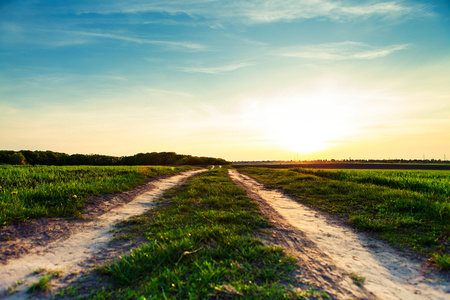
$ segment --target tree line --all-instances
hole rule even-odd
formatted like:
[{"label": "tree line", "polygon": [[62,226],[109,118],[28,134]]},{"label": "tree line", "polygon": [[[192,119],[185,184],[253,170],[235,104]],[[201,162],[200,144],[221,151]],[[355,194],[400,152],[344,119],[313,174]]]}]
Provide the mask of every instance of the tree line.
[{"label": "tree line", "polygon": [[231,163],[223,159],[208,157],[201,157],[177,154],[174,152],[165,152],[139,153],[135,155],[118,157],[95,154],[69,154],[50,151],[40,151],[22,150],[18,151],[6,150],[0,150],[0,164],[27,165],[96,165],[100,166],[111,165],[226,165]]}]

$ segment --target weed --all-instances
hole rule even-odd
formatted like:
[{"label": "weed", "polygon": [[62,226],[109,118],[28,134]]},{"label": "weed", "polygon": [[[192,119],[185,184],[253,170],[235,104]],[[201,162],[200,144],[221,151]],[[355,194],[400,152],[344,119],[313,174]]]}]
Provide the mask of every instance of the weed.
[{"label": "weed", "polygon": [[8,295],[11,295],[16,293],[20,291],[17,288],[25,283],[25,280],[21,279],[23,280],[17,280],[12,286],[8,286],[6,289]]},{"label": "weed", "polygon": [[35,274],[41,274],[43,275],[38,282],[32,284],[29,288],[27,292],[32,293],[36,291],[42,291],[42,292],[50,290],[51,287],[50,282],[52,278],[58,278],[62,275],[63,269],[56,269],[42,268],[40,267],[32,272]]},{"label": "weed", "polygon": [[27,292],[30,293],[32,293],[36,291],[42,291],[42,292],[50,290],[51,286],[50,285],[51,274],[46,274],[37,282],[32,284],[29,288]]},{"label": "weed", "polygon": [[64,269],[47,269],[48,274],[52,275],[51,276],[51,277],[55,277],[57,278],[61,277],[62,273],[63,273]]},{"label": "weed", "polygon": [[33,274],[42,274],[46,272],[48,270],[45,268],[40,267],[36,269],[33,271]]},{"label": "weed", "polygon": [[365,277],[360,275],[360,274],[353,272],[349,274],[350,277],[357,286],[362,287],[366,279]]},{"label": "weed", "polygon": [[444,254],[440,253],[442,254],[436,254],[433,259],[434,262],[443,270],[450,270],[450,255]]},{"label": "weed", "polygon": [[73,297],[77,295],[79,290],[79,287],[75,286],[69,286],[69,287],[62,289],[56,293],[55,292],[55,296],[64,297],[69,296]]},{"label": "weed", "polygon": [[133,239],[136,235],[131,233],[126,233],[128,234],[119,234],[114,236],[113,239],[113,240],[118,241],[128,241]]}]

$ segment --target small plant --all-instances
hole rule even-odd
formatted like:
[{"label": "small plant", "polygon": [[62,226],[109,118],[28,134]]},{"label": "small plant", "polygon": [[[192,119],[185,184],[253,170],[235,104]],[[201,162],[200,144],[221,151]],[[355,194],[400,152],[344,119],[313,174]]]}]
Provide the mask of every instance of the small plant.
[{"label": "small plant", "polygon": [[450,256],[446,254],[436,254],[434,257],[434,262],[443,270],[450,270]]},{"label": "small plant", "polygon": [[8,286],[6,289],[7,295],[12,295],[18,292],[17,288],[13,286]]},{"label": "small plant", "polygon": [[364,283],[366,279],[365,277],[358,274],[358,273],[353,272],[349,274],[350,276],[350,277],[357,286],[361,287]]},{"label": "small plant", "polygon": [[73,297],[77,295],[79,288],[79,287],[74,286],[70,286],[66,288],[61,290],[54,295],[61,297],[70,296],[72,296]]},{"label": "small plant", "polygon": [[48,274],[50,274],[52,278],[54,277],[58,278],[61,277],[63,270],[64,269],[47,269]]},{"label": "small plant", "polygon": [[17,280],[13,285],[6,288],[7,294],[10,295],[17,293],[19,290],[16,288],[24,284],[25,282],[25,280],[21,279],[23,280]]},{"label": "small plant", "polygon": [[41,267],[37,268],[37,269],[33,271],[33,274],[42,274],[47,271],[45,268],[42,268]]},{"label": "small plant", "polygon": [[50,280],[53,278],[57,278],[61,277],[63,270],[63,269],[53,269],[42,268],[40,267],[32,272],[35,274],[43,274],[43,276],[38,282],[34,283],[29,287],[28,292],[29,293],[31,293],[37,291],[48,291],[50,288]]},{"label": "small plant", "polygon": [[42,291],[42,292],[50,290],[50,284],[51,274],[45,274],[38,282],[34,283],[29,287],[28,292],[28,293],[32,293],[36,291]]},{"label": "small plant", "polygon": [[118,241],[128,241],[132,240],[135,236],[135,234],[129,233],[125,234],[114,235],[113,240]]}]

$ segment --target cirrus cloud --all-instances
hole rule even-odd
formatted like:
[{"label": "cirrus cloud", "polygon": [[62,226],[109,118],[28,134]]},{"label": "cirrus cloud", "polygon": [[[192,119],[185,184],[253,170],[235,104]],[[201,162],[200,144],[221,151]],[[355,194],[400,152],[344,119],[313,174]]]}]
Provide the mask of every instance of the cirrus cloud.
[{"label": "cirrus cloud", "polygon": [[407,49],[411,45],[407,44],[394,45],[381,47],[372,46],[364,43],[351,41],[344,41],[346,42],[328,43],[313,45],[306,45],[294,46],[282,49],[276,54],[281,56],[301,58],[305,59],[328,60],[360,59],[374,59],[387,56],[395,52]]},{"label": "cirrus cloud", "polygon": [[184,14],[196,19],[203,18],[224,22],[251,24],[278,22],[288,22],[307,19],[320,18],[336,21],[374,17],[386,19],[396,19],[408,16],[414,17],[432,15],[430,8],[426,5],[412,2],[395,0],[387,1],[357,1],[305,0],[273,0],[269,1],[263,0],[233,1],[207,0],[193,0],[189,1],[179,0],[171,1],[134,1],[130,3],[103,1],[90,3],[89,5],[80,5],[75,9],[80,13],[94,13],[105,14],[158,12],[173,15]]}]

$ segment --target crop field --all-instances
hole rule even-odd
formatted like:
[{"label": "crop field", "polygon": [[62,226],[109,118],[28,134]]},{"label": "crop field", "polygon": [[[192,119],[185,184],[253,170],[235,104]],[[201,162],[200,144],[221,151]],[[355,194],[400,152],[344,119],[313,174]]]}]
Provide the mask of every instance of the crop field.
[{"label": "crop field", "polygon": [[163,175],[173,174],[190,168],[191,167],[124,166],[22,166],[0,165],[0,227],[16,221],[23,221],[34,218],[42,217],[77,216],[84,205],[89,196],[112,193],[128,190],[136,186],[144,183],[147,179]]},{"label": "crop field", "polygon": [[299,201],[344,218],[350,224],[358,229],[371,232],[397,246],[401,248],[405,247],[431,258],[433,262],[443,269],[450,269],[450,171],[370,170],[318,170],[297,168],[284,170],[263,168],[241,168],[239,171],[255,178],[270,187],[283,189],[285,192]]}]

